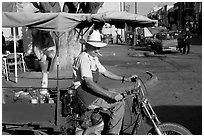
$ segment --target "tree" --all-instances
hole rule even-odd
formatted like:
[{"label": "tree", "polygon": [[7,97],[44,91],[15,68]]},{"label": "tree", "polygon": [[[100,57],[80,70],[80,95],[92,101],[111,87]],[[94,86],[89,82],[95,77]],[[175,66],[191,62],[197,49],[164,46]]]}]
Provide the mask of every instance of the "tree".
[{"label": "tree", "polygon": [[[71,70],[71,65],[73,61],[74,57],[76,57],[81,51],[81,45],[79,42],[79,34],[75,31],[77,30],[73,30],[70,32],[59,33],[59,36],[57,36],[54,34],[53,33],[51,34],[54,39],[55,39],[55,44],[57,41],[59,44],[59,50],[60,70]],[[97,12],[101,6],[102,6],[103,2],[66,2],[64,3],[63,12],[72,13],[92,13],[97,13]],[[60,6],[58,2],[40,2],[40,5],[37,7],[40,8],[41,13],[42,12],[61,12],[60,10]],[[53,73],[55,73],[56,69],[56,58],[54,58],[53,63],[52,63],[50,72]],[[59,40],[58,42],[57,38],[58,37],[59,37]],[[83,36],[86,37],[86,35]]]},{"label": "tree", "polygon": [[[59,70],[71,70],[71,64],[73,63],[73,59],[81,52],[81,45],[79,42],[79,29],[77,33],[76,30],[72,30],[71,32],[60,33],[59,46],[59,50],[60,66]],[[97,13],[97,12],[101,6],[102,6],[103,2],[66,2],[64,3],[63,12],[72,13],[93,13],[91,14]],[[53,71],[56,71],[56,60],[53,61],[55,61],[52,65]],[[88,33],[87,33],[83,36],[84,38],[86,37]],[[85,30],[87,29],[86,27]]]},{"label": "tree", "polygon": [[[79,41],[79,34],[80,30],[75,29],[69,32],[62,32],[58,33],[52,32],[46,32],[38,30],[32,30],[34,50],[37,57],[39,58],[41,66],[42,72],[42,87],[45,88],[48,86],[48,71],[50,76],[50,74],[56,74],[57,69],[56,50],[56,43],[59,47],[59,69],[62,73],[64,71],[68,72],[68,75],[72,76],[72,64],[75,57],[78,56],[82,49],[81,45]],[[65,2],[63,8],[63,12],[72,13],[97,13],[97,12],[101,6],[102,6],[103,2]],[[41,2],[38,4],[37,2],[33,2],[33,5],[41,11],[39,12],[61,12],[61,8],[59,3],[57,2]],[[87,33],[82,37],[86,38],[88,33]],[[50,59],[50,63],[46,60]]]}]

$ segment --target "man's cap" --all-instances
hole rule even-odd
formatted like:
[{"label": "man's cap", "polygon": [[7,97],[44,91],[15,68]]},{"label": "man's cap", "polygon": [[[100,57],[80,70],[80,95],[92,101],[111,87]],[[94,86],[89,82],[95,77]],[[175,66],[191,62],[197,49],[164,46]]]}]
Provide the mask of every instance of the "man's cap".
[{"label": "man's cap", "polygon": [[91,33],[88,37],[86,41],[84,40],[80,40],[81,43],[84,44],[88,43],[89,44],[95,47],[104,47],[108,44],[103,42],[102,43],[100,32],[98,30],[95,30],[91,31]]}]

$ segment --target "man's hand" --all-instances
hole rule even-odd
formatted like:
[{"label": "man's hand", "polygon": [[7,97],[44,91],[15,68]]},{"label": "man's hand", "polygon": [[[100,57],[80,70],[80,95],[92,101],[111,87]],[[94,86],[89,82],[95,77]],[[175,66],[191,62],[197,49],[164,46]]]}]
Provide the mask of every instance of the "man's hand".
[{"label": "man's hand", "polygon": [[139,77],[136,75],[131,75],[131,76],[125,79],[125,81],[132,82],[136,82],[136,79]]},{"label": "man's hand", "polygon": [[118,94],[113,98],[117,101],[119,101],[123,99],[123,96],[120,94]]}]

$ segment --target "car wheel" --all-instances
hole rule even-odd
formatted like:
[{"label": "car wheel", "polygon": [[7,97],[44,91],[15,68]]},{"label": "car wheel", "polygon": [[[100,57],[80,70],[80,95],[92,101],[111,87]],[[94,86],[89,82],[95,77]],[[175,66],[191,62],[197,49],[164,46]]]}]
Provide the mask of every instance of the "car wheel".
[{"label": "car wheel", "polygon": [[161,42],[157,42],[155,48],[156,46],[156,49],[157,53],[162,54],[163,52],[162,46]]},{"label": "car wheel", "polygon": [[162,48],[160,47],[159,46],[157,50],[159,54],[162,54],[163,52]]},{"label": "car wheel", "polygon": [[153,43],[155,44],[151,44],[151,48],[154,53],[157,54],[161,54],[163,51],[161,45],[158,45],[158,43]]}]

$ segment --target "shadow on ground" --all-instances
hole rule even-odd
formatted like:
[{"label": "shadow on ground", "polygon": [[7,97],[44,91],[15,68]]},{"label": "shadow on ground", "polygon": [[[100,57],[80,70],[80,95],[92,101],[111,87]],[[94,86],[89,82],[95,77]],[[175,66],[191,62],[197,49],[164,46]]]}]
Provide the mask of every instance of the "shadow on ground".
[{"label": "shadow on ground", "polygon": [[157,106],[153,108],[159,119],[162,123],[167,122],[177,123],[184,126],[185,127],[194,135],[202,135],[202,107],[200,106]]}]

